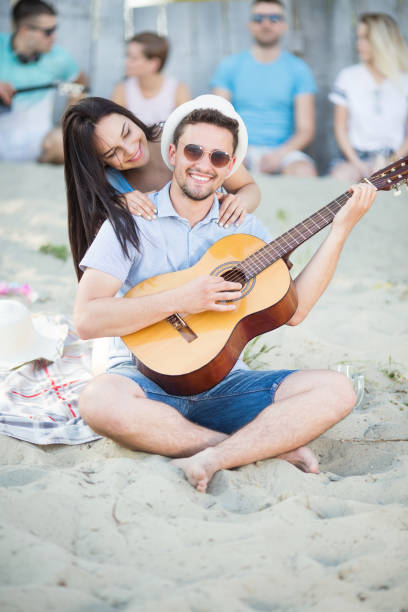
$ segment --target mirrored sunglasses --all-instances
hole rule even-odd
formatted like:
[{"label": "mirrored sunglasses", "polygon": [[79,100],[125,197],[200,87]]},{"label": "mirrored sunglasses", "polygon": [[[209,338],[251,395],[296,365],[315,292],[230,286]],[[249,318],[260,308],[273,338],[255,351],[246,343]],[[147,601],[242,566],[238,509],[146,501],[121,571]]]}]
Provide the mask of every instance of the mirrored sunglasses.
[{"label": "mirrored sunglasses", "polygon": [[265,20],[269,20],[269,22],[273,23],[277,23],[285,21],[285,19],[283,15],[277,14],[255,14],[251,16],[251,21],[255,23],[261,23]]},{"label": "mirrored sunglasses", "polygon": [[203,157],[204,153],[208,153],[211,163],[214,167],[218,168],[222,168],[228,165],[232,157],[227,153],[223,151],[217,149],[210,151],[205,150],[202,146],[193,144],[188,144],[184,146],[183,152],[185,157],[188,161],[195,162],[199,160]]}]

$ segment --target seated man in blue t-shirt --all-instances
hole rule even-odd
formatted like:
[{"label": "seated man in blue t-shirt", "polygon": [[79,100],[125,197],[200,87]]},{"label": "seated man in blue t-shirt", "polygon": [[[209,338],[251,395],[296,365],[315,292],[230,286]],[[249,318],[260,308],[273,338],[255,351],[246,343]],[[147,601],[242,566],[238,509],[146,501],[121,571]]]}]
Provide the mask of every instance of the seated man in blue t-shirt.
[{"label": "seated man in blue t-shirt", "polygon": [[[82,338],[113,337],[108,370],[88,383],[80,397],[80,415],[94,431],[132,449],[178,458],[174,464],[183,470],[190,483],[203,492],[216,471],[243,465],[269,457],[279,457],[310,473],[318,473],[318,460],[305,445],[348,414],[355,404],[355,394],[349,379],[338,372],[322,370],[290,370],[250,371],[240,359],[234,366],[223,351],[226,326],[233,335],[246,337],[249,314],[245,297],[253,290],[262,296],[258,324],[265,321],[265,301],[274,304],[275,284],[260,273],[254,278],[253,272],[262,270],[267,251],[248,249],[249,258],[234,255],[230,240],[247,246],[255,235],[260,244],[269,240],[269,230],[252,215],[248,214],[241,226],[221,227],[217,222],[219,215],[218,189],[239,166],[246,153],[247,139],[246,130],[241,118],[227,101],[217,96],[205,95],[179,106],[165,122],[160,147],[164,161],[174,171],[170,183],[150,196],[157,212],[152,221],[131,214],[123,207],[113,208],[109,219],[104,222],[80,264],[83,274],[78,286],[74,315],[76,329]],[[331,229],[315,254],[294,281],[298,300],[287,314],[289,325],[297,325],[306,317],[330,282],[347,236],[375,199],[376,189],[367,183],[352,187],[353,194],[335,216]],[[132,121],[111,114],[111,144],[98,137],[95,144],[102,151],[116,143],[117,155],[129,155],[129,147],[140,148],[140,135]],[[120,338],[137,331],[142,333],[148,348],[160,362],[156,370],[158,377],[148,378],[141,359],[137,364]],[[247,265],[248,278],[234,274],[224,279],[222,274],[232,263],[236,273],[240,264]],[[145,291],[136,290],[130,297],[121,297],[133,286],[144,281]],[[200,389],[191,387],[188,378],[193,373],[200,375]],[[213,361],[212,374],[204,374],[199,364]],[[284,293],[290,277],[281,259],[277,264],[285,274]],[[210,264],[202,269],[200,262],[211,249]],[[121,132],[130,134],[124,152]],[[199,328],[195,315],[200,313],[204,326]],[[235,322],[234,316],[245,319],[245,326]],[[164,384],[163,376],[171,380],[171,389]],[[159,335],[151,326],[157,323],[160,329]]]},{"label": "seated man in blue t-shirt", "polygon": [[313,159],[302,151],[313,140],[315,131],[314,98],[316,87],[312,72],[305,62],[292,54],[281,49],[281,40],[287,30],[287,25],[283,3],[279,0],[254,0],[249,25],[249,29],[254,39],[252,48],[226,58],[221,62],[211,80],[213,93],[223,96],[230,100],[243,118],[248,130],[249,138],[249,146],[246,164],[250,170],[271,173],[279,173],[301,176],[315,176],[316,172]]},{"label": "seated man in blue t-shirt", "polygon": [[53,106],[55,91],[51,89],[40,89],[28,92],[15,93],[19,89],[44,85],[58,81],[73,81],[84,84],[84,75],[80,75],[77,64],[64,48],[54,45],[57,25],[57,17],[54,8],[41,0],[19,0],[12,10],[13,34],[0,33],[0,160],[32,161],[37,160],[58,163],[63,162],[62,134],[59,128],[53,129]]}]

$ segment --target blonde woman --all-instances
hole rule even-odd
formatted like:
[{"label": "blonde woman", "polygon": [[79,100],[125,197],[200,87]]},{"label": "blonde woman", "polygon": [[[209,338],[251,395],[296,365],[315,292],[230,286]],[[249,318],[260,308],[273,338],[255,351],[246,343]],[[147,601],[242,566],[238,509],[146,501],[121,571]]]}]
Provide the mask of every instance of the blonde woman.
[{"label": "blonde woman", "polygon": [[343,156],[332,163],[331,176],[346,181],[355,182],[394,160],[408,153],[408,49],[394,19],[385,13],[365,13],[360,17],[357,32],[357,47],[360,63],[343,69],[339,74],[329,98],[334,104],[334,127],[336,139]]}]

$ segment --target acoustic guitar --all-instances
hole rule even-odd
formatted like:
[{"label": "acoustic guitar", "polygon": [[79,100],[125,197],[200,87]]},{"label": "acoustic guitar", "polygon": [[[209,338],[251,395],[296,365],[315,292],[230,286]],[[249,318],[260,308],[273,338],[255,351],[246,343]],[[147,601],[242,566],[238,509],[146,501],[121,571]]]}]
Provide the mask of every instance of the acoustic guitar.
[{"label": "acoustic guitar", "polygon": [[[297,308],[297,298],[295,288],[284,259],[300,245],[332,222],[335,215],[347,202],[352,194],[348,191],[268,244],[254,236],[242,234],[230,235],[215,242],[195,265],[186,269],[157,276],[144,281],[129,290],[124,298],[136,298],[176,288],[200,275],[213,275],[242,284],[242,297],[237,300],[237,307],[234,311],[222,312],[210,311],[184,315],[177,312],[161,321],[122,338],[134,356],[138,369],[168,392],[177,395],[193,395],[209,389],[221,381],[231,370],[247,342],[256,336],[281,326],[291,318]],[[388,190],[396,188],[400,194],[400,185],[408,181],[408,156],[365,179],[379,190]]]}]

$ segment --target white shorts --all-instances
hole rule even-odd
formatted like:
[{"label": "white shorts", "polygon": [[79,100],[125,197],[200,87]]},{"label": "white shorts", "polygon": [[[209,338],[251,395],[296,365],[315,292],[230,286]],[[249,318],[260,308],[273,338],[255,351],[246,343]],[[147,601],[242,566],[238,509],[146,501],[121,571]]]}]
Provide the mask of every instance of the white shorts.
[{"label": "white shorts", "polygon": [[[245,165],[250,171],[260,172],[260,167],[259,169],[261,158],[266,154],[271,152],[275,149],[273,147],[249,145],[246,158],[245,159]],[[295,150],[286,154],[282,160],[280,168],[278,170],[279,173],[287,166],[292,163],[300,161],[306,161],[310,163],[314,166],[314,160],[307,154],[299,150]]]},{"label": "white shorts", "polygon": [[52,127],[52,106],[54,98],[53,94],[44,96],[38,103],[31,105],[15,105],[10,110],[6,109],[0,116],[0,160],[15,161],[34,161],[38,159],[42,150],[42,143],[45,137]]}]

